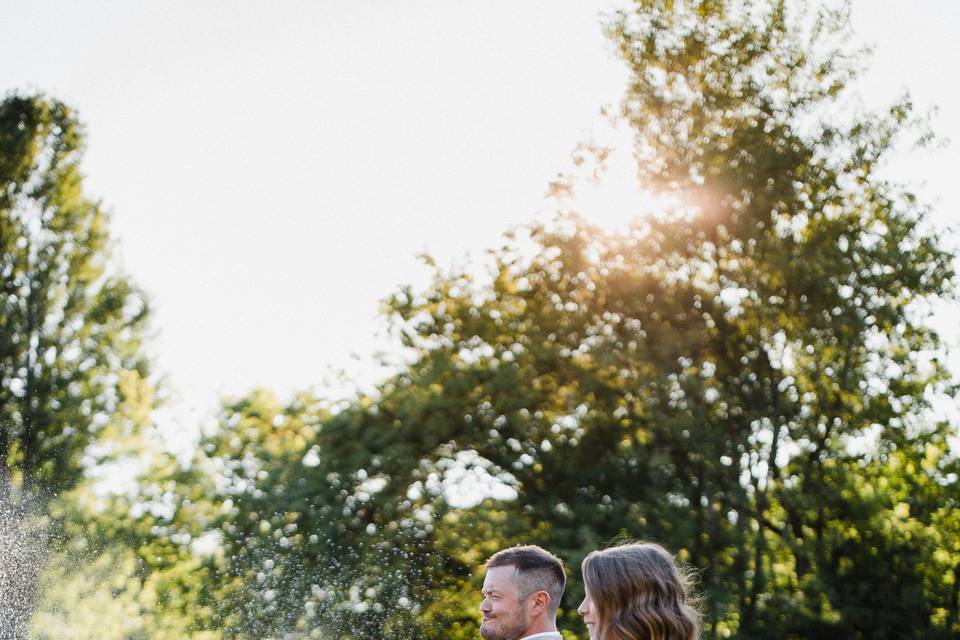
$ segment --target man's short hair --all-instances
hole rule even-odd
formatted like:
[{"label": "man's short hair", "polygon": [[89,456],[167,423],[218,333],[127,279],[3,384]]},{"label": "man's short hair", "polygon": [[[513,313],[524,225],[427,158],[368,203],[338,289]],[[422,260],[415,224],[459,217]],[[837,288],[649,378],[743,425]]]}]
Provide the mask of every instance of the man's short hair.
[{"label": "man's short hair", "polygon": [[537,591],[545,591],[550,595],[549,614],[555,615],[565,588],[565,572],[562,561],[556,556],[536,545],[524,545],[501,550],[490,557],[485,564],[487,569],[508,566],[516,567],[513,579],[520,593],[520,601],[524,600],[531,594]]}]

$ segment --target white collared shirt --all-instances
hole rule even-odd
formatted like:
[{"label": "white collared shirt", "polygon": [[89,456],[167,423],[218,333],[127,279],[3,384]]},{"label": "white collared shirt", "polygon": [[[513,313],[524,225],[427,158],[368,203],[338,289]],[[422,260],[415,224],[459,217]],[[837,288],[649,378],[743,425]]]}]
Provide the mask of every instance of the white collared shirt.
[{"label": "white collared shirt", "polygon": [[562,637],[560,633],[556,631],[552,632],[543,632],[523,637],[519,640],[562,640]]}]

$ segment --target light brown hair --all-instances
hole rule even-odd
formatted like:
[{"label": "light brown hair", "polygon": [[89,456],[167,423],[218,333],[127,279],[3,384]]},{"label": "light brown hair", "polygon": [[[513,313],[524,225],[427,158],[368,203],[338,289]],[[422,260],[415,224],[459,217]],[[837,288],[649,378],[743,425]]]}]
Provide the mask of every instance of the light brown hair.
[{"label": "light brown hair", "polygon": [[682,568],[662,546],[648,542],[635,542],[590,553],[581,564],[585,585],[597,613],[597,629],[602,640],[697,640],[700,629],[700,617],[692,590],[692,580],[689,572]]}]

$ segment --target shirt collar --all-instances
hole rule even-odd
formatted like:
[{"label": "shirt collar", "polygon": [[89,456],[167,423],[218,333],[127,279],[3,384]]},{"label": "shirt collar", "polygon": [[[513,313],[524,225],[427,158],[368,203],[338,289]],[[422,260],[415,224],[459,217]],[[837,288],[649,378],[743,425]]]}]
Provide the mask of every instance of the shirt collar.
[{"label": "shirt collar", "polygon": [[519,640],[549,640],[562,639],[561,635],[557,630],[552,632],[543,632],[523,637]]}]

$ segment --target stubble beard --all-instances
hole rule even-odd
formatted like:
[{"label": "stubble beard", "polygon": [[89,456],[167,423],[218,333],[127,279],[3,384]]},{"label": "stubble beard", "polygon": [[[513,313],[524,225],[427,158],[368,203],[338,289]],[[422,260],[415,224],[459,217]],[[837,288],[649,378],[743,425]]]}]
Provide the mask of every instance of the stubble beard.
[{"label": "stubble beard", "polygon": [[485,640],[519,640],[527,627],[529,621],[524,617],[524,612],[521,610],[505,619],[501,616],[497,616],[500,622],[499,628],[493,629],[483,624],[481,625],[480,634]]}]

